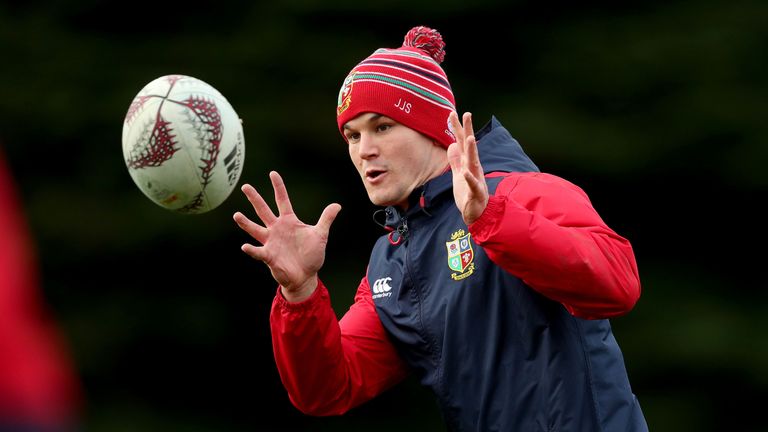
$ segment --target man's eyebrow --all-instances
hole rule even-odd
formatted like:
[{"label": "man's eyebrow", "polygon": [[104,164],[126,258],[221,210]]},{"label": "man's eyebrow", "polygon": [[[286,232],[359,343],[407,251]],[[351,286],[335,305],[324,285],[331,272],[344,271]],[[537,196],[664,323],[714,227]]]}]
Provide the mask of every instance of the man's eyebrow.
[{"label": "man's eyebrow", "polygon": [[[372,113],[368,118],[365,123],[371,123],[376,121],[382,117],[385,117],[381,114],[375,113]],[[348,122],[343,125],[343,129],[351,129]]]}]

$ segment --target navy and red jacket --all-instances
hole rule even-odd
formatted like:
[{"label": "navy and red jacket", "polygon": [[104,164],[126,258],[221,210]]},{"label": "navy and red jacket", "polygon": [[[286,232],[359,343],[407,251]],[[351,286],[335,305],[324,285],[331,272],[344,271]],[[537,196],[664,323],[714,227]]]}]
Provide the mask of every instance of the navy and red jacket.
[{"label": "navy and red jacket", "polygon": [[540,172],[496,118],[476,134],[480,156],[491,195],[486,209],[479,219],[467,227],[453,199],[451,172],[447,172],[414,191],[408,211],[386,208],[386,224],[394,231],[380,238],[373,248],[366,277],[361,280],[354,303],[341,320],[337,320],[322,282],[310,298],[300,303],[288,303],[278,291],[271,313],[273,348],[280,376],[295,407],[311,415],[338,415],[370,399],[412,374],[435,393],[450,431],[647,431],[646,422],[629,382],[621,352],[607,319],[627,313],[639,298],[640,284],[632,246],[604,223],[580,188],[558,177]]}]

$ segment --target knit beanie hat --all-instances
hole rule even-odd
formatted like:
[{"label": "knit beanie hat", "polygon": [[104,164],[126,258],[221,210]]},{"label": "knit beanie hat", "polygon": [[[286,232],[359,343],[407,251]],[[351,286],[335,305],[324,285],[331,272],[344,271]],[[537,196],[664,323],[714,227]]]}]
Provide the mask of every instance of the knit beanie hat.
[{"label": "knit beanie hat", "polygon": [[343,125],[361,113],[372,112],[386,116],[433,139],[446,148],[455,141],[448,119],[450,112],[455,111],[455,101],[447,76],[439,64],[443,61],[445,53],[442,37],[436,30],[421,26],[412,28],[405,36],[402,47],[394,49],[380,48],[353,68],[344,81],[339,93],[337,108],[337,125],[343,136]]}]

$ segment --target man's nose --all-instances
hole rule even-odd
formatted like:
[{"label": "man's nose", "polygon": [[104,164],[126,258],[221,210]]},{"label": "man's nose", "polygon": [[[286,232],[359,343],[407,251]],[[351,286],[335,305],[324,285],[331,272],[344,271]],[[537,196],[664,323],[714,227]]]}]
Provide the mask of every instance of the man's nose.
[{"label": "man's nose", "polygon": [[363,159],[368,159],[377,156],[379,152],[379,148],[375,138],[369,134],[365,133],[361,135],[359,144],[358,148],[359,156]]}]

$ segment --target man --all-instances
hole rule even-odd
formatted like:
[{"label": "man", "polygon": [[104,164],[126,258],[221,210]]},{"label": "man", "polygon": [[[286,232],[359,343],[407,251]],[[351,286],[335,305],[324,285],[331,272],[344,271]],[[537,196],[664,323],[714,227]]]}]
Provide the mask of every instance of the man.
[{"label": "man", "polygon": [[336,120],[372,203],[385,207],[387,233],[376,243],[353,305],[339,322],[331,308],[328,293],[317,275],[323,264],[330,226],[341,208],[337,203],[326,207],[315,226],[304,224],[295,217],[283,180],[275,171],[270,174],[279,214],[275,215],[254,188],[245,184],[242,189],[263,224],[254,223],[238,211],[233,219],[262,246],[244,244],[241,250],[268,265],[279,286],[271,314],[273,346],[279,373],[294,406],[311,415],[338,415],[370,399],[412,373],[436,394],[449,429],[466,431],[647,431],[641,408],[631,390],[621,353],[606,319],[627,313],[639,298],[640,284],[631,244],[605,225],[582,190],[559,177],[541,173],[495,118],[475,135],[469,112],[459,121],[450,85],[439,63],[444,55],[442,37],[432,29],[417,27],[410,31],[399,49],[380,49],[354,67],[341,87]]}]

